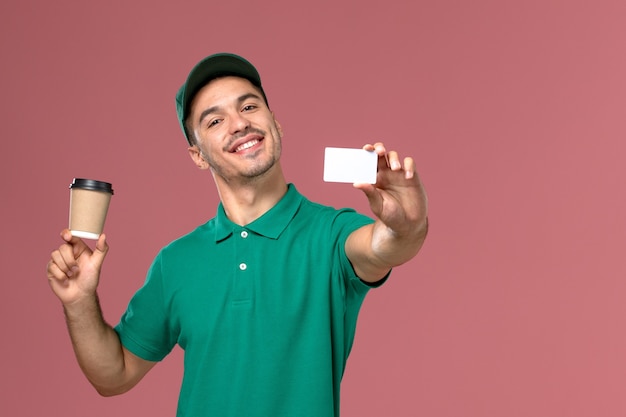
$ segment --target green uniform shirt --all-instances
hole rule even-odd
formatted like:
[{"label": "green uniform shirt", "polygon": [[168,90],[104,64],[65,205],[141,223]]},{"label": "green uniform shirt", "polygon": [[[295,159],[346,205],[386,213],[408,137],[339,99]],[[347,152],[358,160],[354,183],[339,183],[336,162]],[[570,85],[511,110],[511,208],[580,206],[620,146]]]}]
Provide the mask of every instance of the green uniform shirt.
[{"label": "green uniform shirt", "polygon": [[345,253],[345,242],[350,232],[373,221],[349,209],[338,210],[310,202],[290,184],[288,192],[271,210],[252,223],[242,227],[231,222],[220,205],[215,218],[162,249],[153,262],[144,285],[134,296],[116,329],[125,347],[141,358],[152,361],[162,360],[177,343],[184,349],[184,374],[177,415],[181,417],[321,417],[339,416],[340,383],[354,338],[357,316],[364,297],[370,287],[357,277]]}]

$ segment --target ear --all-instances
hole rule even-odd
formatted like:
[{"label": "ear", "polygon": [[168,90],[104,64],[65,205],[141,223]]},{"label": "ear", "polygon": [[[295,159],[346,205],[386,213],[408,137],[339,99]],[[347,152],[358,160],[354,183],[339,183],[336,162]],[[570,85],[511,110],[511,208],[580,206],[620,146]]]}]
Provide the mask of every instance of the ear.
[{"label": "ear", "polygon": [[283,135],[283,130],[281,124],[277,121],[273,112],[272,111],[272,116],[275,124],[276,126],[281,139],[282,139]]},{"label": "ear", "polygon": [[200,169],[205,170],[209,168],[209,166],[208,161],[206,161],[197,145],[194,145],[190,147],[189,146],[188,151],[190,156],[196,166]]}]

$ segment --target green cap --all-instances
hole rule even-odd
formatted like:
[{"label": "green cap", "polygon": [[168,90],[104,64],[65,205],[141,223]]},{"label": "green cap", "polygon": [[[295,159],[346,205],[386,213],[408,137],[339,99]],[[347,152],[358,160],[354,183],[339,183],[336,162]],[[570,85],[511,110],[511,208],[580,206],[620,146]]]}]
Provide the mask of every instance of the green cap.
[{"label": "green cap", "polygon": [[263,90],[259,73],[253,65],[245,59],[237,55],[229,53],[217,53],[209,56],[200,61],[190,72],[185,82],[176,95],[176,102],[177,114],[180,126],[189,144],[193,144],[188,136],[184,125],[190,109],[191,102],[198,91],[213,79],[224,76],[235,76],[247,79],[260,90],[267,105],[267,99]]}]

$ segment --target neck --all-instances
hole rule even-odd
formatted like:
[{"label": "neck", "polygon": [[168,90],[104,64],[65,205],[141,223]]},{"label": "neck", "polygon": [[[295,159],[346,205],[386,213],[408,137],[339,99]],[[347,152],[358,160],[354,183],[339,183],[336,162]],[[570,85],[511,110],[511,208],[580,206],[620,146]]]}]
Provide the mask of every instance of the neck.
[{"label": "neck", "polygon": [[280,166],[275,166],[270,175],[244,182],[238,181],[232,181],[228,182],[216,175],[214,177],[220,198],[226,214],[233,223],[243,226],[252,222],[260,217],[274,206],[285,194],[287,190],[287,185]]}]

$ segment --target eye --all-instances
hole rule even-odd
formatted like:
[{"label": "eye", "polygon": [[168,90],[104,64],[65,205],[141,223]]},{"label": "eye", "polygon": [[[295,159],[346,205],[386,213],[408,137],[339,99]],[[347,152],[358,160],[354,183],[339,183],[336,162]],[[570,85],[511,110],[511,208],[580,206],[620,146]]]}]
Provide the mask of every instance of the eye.
[{"label": "eye", "polygon": [[248,104],[242,108],[242,111],[248,111],[253,110],[257,108],[257,106],[253,104]]},{"label": "eye", "polygon": [[219,119],[212,119],[211,121],[210,119],[206,125],[206,128],[210,128],[220,123],[222,121]]}]

